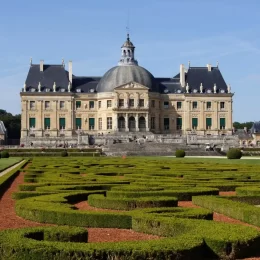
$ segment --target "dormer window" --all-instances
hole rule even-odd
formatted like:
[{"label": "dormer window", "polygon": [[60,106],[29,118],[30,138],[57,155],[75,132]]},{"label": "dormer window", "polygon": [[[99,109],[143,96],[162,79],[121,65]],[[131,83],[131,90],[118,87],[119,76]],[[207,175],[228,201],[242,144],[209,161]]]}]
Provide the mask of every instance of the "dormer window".
[{"label": "dormer window", "polygon": [[80,93],[81,91],[80,87],[79,89],[78,87],[76,90],[77,93]]},{"label": "dormer window", "polygon": [[221,88],[220,93],[225,93],[225,91],[226,90],[222,89]]},{"label": "dormer window", "polygon": [[60,91],[61,92],[65,92],[65,88],[61,88]]},{"label": "dormer window", "polygon": [[92,88],[90,89],[90,93],[94,93],[95,90]]},{"label": "dormer window", "polygon": [[50,89],[48,88],[45,89],[46,92],[50,92]]},{"label": "dormer window", "polygon": [[209,89],[208,88],[207,93],[210,93],[208,94],[212,93],[211,89]]},{"label": "dormer window", "polygon": [[197,89],[193,89],[193,93],[197,93],[198,92]]},{"label": "dormer window", "polygon": [[35,88],[31,88],[30,90],[31,92],[35,92]]},{"label": "dormer window", "polygon": [[178,90],[177,91],[178,94],[182,92],[181,91],[180,89]]}]

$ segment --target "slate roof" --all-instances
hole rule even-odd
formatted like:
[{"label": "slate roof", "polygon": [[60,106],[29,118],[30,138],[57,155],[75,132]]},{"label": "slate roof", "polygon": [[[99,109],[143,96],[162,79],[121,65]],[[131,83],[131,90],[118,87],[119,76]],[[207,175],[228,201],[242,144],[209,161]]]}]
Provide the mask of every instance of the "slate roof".
[{"label": "slate roof", "polygon": [[3,121],[0,121],[0,133],[1,135],[5,135],[6,133],[6,129],[4,125]]},{"label": "slate roof", "polygon": [[[44,65],[44,69],[41,73],[39,64],[32,64],[29,70],[26,81],[26,91],[30,91],[34,87],[36,94],[38,91],[38,84],[41,83],[41,92],[45,92],[47,87],[52,93],[54,81],[56,84],[56,92],[59,92],[63,88],[66,93],[68,90],[69,80],[68,71],[66,71],[63,65]],[[200,93],[200,85],[203,84],[203,93],[208,93],[208,89],[213,93],[214,83],[217,87],[217,93],[227,93],[227,86],[218,67],[212,67],[210,72],[207,67],[190,67],[185,75],[185,85],[189,83],[189,93],[191,94]],[[178,93],[176,94],[186,93],[186,88],[180,86],[180,74],[175,75],[177,76],[166,78],[153,78],[154,83],[152,85],[157,86],[149,89],[155,91],[155,89],[161,93]],[[80,92],[84,93],[95,92],[99,91],[98,84],[103,77],[79,76],[73,75],[73,80],[71,92],[76,92],[76,89],[81,89]]]},{"label": "slate roof", "polygon": [[220,90],[224,90],[226,94],[227,92],[227,85],[223,78],[223,77],[218,67],[212,67],[210,72],[207,67],[190,67],[187,72],[186,75],[186,79],[185,79],[189,86],[192,93],[193,88],[199,90],[200,88],[201,82],[205,93],[208,89],[209,90],[213,91],[214,84],[216,84],[217,90],[216,92],[219,94]]},{"label": "slate roof", "polygon": [[243,129],[237,129],[235,132],[235,133],[238,137],[240,140],[246,140],[253,139],[251,132],[252,131],[246,131]]},{"label": "slate roof", "polygon": [[260,133],[260,121],[256,122],[254,122],[254,123],[250,130],[252,134],[255,133]]}]

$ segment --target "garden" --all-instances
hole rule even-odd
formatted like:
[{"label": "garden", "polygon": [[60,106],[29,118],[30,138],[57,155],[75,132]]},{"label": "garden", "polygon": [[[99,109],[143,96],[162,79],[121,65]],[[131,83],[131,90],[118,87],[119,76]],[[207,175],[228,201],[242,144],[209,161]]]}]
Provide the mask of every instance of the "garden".
[{"label": "garden", "polygon": [[0,259],[111,259],[117,260],[136,259],[240,259],[260,256],[260,187],[260,160],[239,160],[191,158],[143,157],[70,157],[26,158],[21,164],[0,178],[1,199],[0,204]]}]

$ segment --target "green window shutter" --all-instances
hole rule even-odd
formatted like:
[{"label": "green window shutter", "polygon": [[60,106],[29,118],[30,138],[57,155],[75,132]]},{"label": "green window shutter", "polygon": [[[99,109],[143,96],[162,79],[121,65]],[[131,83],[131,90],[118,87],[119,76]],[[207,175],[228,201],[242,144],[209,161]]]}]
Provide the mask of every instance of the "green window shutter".
[{"label": "green window shutter", "polygon": [[206,128],[209,129],[207,128],[212,126],[212,118],[206,118]]},{"label": "green window shutter", "polygon": [[182,129],[182,118],[177,118],[177,129]]},{"label": "green window shutter", "polygon": [[50,129],[50,118],[44,118],[44,129]]},{"label": "green window shutter", "polygon": [[81,129],[81,118],[76,118],[76,129]]},{"label": "green window shutter", "polygon": [[207,108],[211,108],[211,102],[207,102]]},{"label": "green window shutter", "polygon": [[89,118],[89,128],[90,130],[94,130],[95,128],[95,118]]},{"label": "green window shutter", "polygon": [[192,128],[197,127],[198,127],[198,118],[192,118]]},{"label": "green window shutter", "polygon": [[29,127],[31,128],[35,128],[36,124],[36,119],[34,118],[29,118]]},{"label": "green window shutter", "polygon": [[76,101],[76,108],[80,108],[81,106],[81,101]]},{"label": "green window shutter", "polygon": [[59,128],[61,129],[65,129],[66,124],[65,123],[65,118],[59,118]]},{"label": "green window shutter", "polygon": [[220,129],[225,129],[226,124],[225,123],[225,118],[220,118]]}]

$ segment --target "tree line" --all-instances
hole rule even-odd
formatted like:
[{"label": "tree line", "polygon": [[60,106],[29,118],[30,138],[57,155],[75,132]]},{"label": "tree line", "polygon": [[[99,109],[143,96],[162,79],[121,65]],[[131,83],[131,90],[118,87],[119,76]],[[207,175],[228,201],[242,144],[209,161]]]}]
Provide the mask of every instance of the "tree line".
[{"label": "tree line", "polygon": [[6,111],[7,110],[0,109],[0,121],[4,121],[3,122],[7,130],[8,139],[20,139],[21,125],[21,116],[20,114],[14,115]]}]

